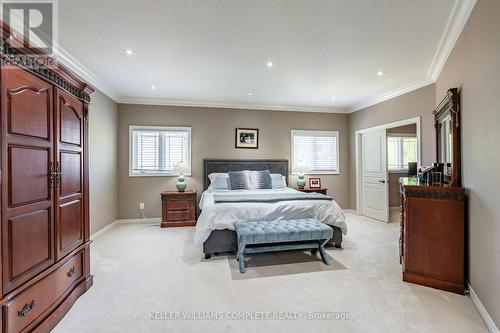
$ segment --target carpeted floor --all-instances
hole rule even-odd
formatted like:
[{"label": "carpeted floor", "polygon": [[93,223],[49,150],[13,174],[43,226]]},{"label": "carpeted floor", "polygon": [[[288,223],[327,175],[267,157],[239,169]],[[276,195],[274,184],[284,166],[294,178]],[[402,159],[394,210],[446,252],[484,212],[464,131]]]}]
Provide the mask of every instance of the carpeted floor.
[{"label": "carpeted floor", "polygon": [[331,265],[324,267],[318,259],[300,251],[277,254],[263,254],[248,258],[246,275],[240,275],[234,256],[223,256],[204,261],[201,250],[192,244],[193,228],[160,229],[156,224],[120,224],[95,240],[92,246],[91,266],[94,277],[94,286],[82,296],[56,328],[55,332],[257,332],[451,332],[487,332],[470,298],[402,282],[397,248],[399,228],[397,223],[386,224],[352,214],[347,214],[349,232],[341,249],[329,248],[328,253]]}]

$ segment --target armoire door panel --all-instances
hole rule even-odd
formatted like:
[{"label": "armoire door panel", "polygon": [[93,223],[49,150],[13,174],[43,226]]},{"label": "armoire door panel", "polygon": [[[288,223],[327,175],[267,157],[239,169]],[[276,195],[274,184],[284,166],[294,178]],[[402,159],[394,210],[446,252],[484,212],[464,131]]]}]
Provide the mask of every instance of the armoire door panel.
[{"label": "armoire door panel", "polygon": [[57,163],[60,173],[56,187],[56,201],[57,205],[56,220],[56,258],[60,259],[68,254],[84,242],[83,163],[83,103],[72,96],[61,90],[56,90],[56,97],[57,102],[55,115],[56,155]]},{"label": "armoire door panel", "polygon": [[3,242],[7,245],[4,249],[3,258],[3,272],[4,292],[14,289],[19,285],[40,272],[54,262],[53,250],[53,230],[51,208],[32,212],[22,215],[9,218],[6,222],[8,224],[4,228]]},{"label": "armoire door panel", "polygon": [[82,185],[81,183],[82,179],[81,175],[82,173],[82,157],[80,152],[64,151],[60,151],[60,165],[61,169],[60,194],[61,196],[65,196],[77,193],[81,193]]},{"label": "armoire door panel", "polygon": [[49,168],[50,159],[50,148],[23,147],[12,146],[8,148],[8,166],[7,173],[9,188],[9,207],[41,201],[50,199]]},{"label": "armoire door panel", "polygon": [[82,203],[80,199],[60,205],[59,208],[58,233],[59,234],[58,245],[59,253],[65,255],[75,249],[80,245],[83,244],[83,232],[82,209]]},{"label": "armoire door panel", "polygon": [[51,85],[31,75],[23,70],[11,68],[6,72],[7,76],[6,80],[7,88],[6,92],[7,104],[8,134],[20,135],[48,140],[50,139],[50,127],[52,108],[52,103],[53,89]]},{"label": "armoire door panel", "polygon": [[76,145],[80,146],[82,142],[82,107],[83,107],[82,103],[69,96],[58,94],[59,112],[60,142],[70,144]]}]

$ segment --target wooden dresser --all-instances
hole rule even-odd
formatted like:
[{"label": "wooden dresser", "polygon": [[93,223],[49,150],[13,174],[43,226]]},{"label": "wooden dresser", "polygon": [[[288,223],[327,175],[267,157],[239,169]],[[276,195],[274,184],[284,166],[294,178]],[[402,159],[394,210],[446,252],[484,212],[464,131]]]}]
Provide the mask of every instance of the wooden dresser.
[{"label": "wooden dresser", "polygon": [[415,283],[461,294],[465,292],[464,277],[465,225],[464,220],[465,190],[461,187],[452,187],[445,184],[441,185],[429,185],[419,184],[416,178],[400,178],[401,210],[400,259],[402,267],[404,281]]},{"label": "wooden dresser", "polygon": [[[1,68],[1,93],[0,97],[1,117],[1,184],[1,276],[0,283],[2,315],[1,332],[48,332],[57,324],[74,303],[92,284],[89,265],[89,247],[88,134],[88,105],[93,89],[64,67],[42,53],[38,55],[24,53],[23,49],[14,49],[8,44],[23,45],[17,36],[9,39],[2,39],[0,44]],[[9,36],[7,26],[0,26],[3,31],[2,38]]]},{"label": "wooden dresser", "polygon": [[197,191],[191,191],[180,192],[176,191],[167,191],[161,193],[162,203],[162,219],[161,226],[162,228],[167,227],[194,226],[196,225],[196,209]]}]

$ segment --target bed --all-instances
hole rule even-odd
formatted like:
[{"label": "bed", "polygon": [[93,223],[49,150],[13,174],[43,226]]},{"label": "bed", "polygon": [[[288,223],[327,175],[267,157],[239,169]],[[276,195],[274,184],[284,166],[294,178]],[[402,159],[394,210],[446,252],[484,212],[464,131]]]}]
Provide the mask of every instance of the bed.
[{"label": "bed", "polygon": [[[327,200],[289,200],[270,203],[252,202],[215,202],[214,197],[219,194],[217,191],[209,190],[210,181],[209,175],[213,173],[226,173],[230,171],[236,171],[249,170],[253,171],[268,170],[273,174],[279,174],[288,179],[288,160],[248,160],[204,159],[204,190],[200,202],[201,213],[198,219],[194,236],[195,244],[203,247],[203,251],[206,259],[223,252],[237,252],[236,234],[234,230],[234,223],[241,221],[260,220],[278,220],[298,218],[315,218],[331,226],[334,231],[334,235],[329,244],[341,248],[342,237],[347,231],[344,214],[336,202]],[[251,195],[258,195],[261,191],[263,196],[270,195],[269,192],[279,192],[274,190],[253,190]],[[294,195],[295,190],[289,187],[279,190],[284,195]],[[228,197],[234,193],[223,193]],[[244,191],[238,191],[240,195]]]}]

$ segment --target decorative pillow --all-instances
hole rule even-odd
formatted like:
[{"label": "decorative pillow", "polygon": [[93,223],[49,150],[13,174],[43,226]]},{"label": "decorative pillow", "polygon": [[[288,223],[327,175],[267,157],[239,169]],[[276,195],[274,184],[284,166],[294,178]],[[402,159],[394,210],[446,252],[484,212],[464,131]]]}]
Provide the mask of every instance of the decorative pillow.
[{"label": "decorative pillow", "polygon": [[237,171],[233,172],[228,172],[230,183],[230,189],[233,190],[239,190],[252,189],[250,180],[250,176],[248,171]]},{"label": "decorative pillow", "polygon": [[287,187],[286,182],[286,177],[280,174],[272,174],[270,175],[272,184],[272,189],[283,189]]},{"label": "decorative pillow", "polygon": [[270,172],[269,170],[265,170],[261,171],[251,171],[250,174],[250,180],[252,189],[272,189],[272,183],[271,179]]},{"label": "decorative pillow", "polygon": [[229,177],[226,173],[226,175],[220,175],[216,176],[213,182],[211,182],[210,187],[211,189],[216,190],[229,190],[230,188],[230,182]]}]

